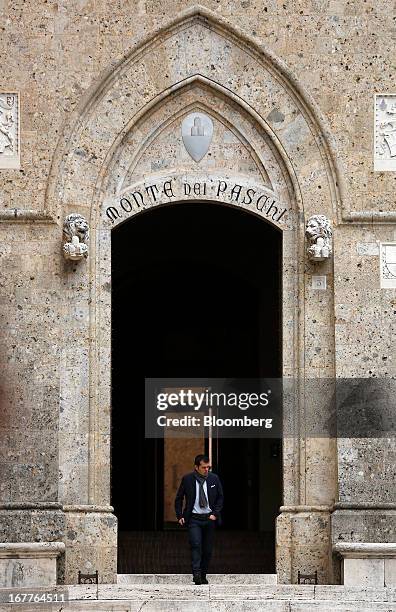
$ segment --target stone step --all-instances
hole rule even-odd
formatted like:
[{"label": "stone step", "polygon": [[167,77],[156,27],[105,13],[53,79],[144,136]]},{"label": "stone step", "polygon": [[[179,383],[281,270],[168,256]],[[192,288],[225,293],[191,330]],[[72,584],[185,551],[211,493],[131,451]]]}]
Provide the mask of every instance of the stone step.
[{"label": "stone step", "polygon": [[145,601],[139,600],[133,601],[73,601],[62,604],[36,604],[10,604],[0,605],[0,612],[7,612],[15,609],[19,612],[139,612],[192,612],[301,612],[396,612],[396,603],[339,602],[307,600],[298,602],[266,600],[230,602],[210,601],[205,602],[193,600],[176,601],[166,600],[151,600]]},{"label": "stone step", "polygon": [[[198,586],[190,584],[144,584],[90,585],[87,594],[91,593],[96,591],[98,600],[107,599],[111,600],[120,599],[137,599],[188,600],[195,599],[199,601],[212,600],[220,601],[255,600],[315,600],[375,602],[387,602],[396,603],[396,588],[385,587],[381,588],[369,587],[348,587],[337,585],[317,585],[251,584],[247,583],[237,584],[211,584]],[[70,594],[75,598],[84,598],[84,587],[70,587]]]},{"label": "stone step", "polygon": [[[396,612],[396,588],[350,587],[335,585],[276,585],[243,583],[245,584],[216,584],[197,586],[190,584],[153,584],[81,585],[59,586],[52,589],[19,589],[21,594],[33,592],[58,594],[58,604],[39,603],[25,604],[19,603],[17,609],[21,612],[53,612],[61,610],[75,612],[137,612],[142,609],[146,612],[238,612],[259,612],[263,611],[274,612],[371,612],[378,610],[384,612]],[[7,604],[9,589],[0,589],[0,612],[4,612],[11,609],[11,605]],[[63,592],[67,601],[59,603]],[[12,609],[17,607],[12,603]]]},{"label": "stone step", "polygon": [[[192,584],[192,574],[117,574],[117,584]],[[273,585],[277,584],[277,574],[208,574],[207,578],[210,584],[269,584]]]}]

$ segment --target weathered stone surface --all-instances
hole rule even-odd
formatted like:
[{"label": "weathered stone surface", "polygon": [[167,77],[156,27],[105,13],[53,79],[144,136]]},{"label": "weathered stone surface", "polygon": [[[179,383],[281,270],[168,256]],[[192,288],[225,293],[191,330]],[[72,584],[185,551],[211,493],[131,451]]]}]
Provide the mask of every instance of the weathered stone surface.
[{"label": "weathered stone surface", "polygon": [[396,532],[396,509],[376,507],[375,501],[370,507],[367,506],[351,508],[337,508],[332,515],[332,543],[343,542],[395,542],[394,536]]},{"label": "weathered stone surface", "polygon": [[71,511],[66,512],[66,525],[65,538],[66,546],[65,563],[66,567],[65,584],[77,584],[78,571],[89,574],[100,570],[100,583],[111,583],[116,581],[117,524],[116,518],[109,512],[78,512],[78,506],[75,512]]},{"label": "weathered stone surface", "polygon": [[385,586],[394,587],[396,587],[396,559],[385,559]]},{"label": "weathered stone surface", "polygon": [[386,589],[379,586],[375,587],[367,586],[349,586],[349,587],[337,585],[317,585],[315,588],[315,597],[320,600],[343,601],[348,601],[346,600],[368,602],[373,601],[377,602],[386,601],[392,601],[393,591],[392,589]]},{"label": "weathered stone surface", "polygon": [[374,587],[393,586],[392,581],[395,578],[392,576],[396,558],[396,543],[383,543],[338,542],[334,545],[333,550],[342,557],[342,570],[343,584],[347,586],[358,586],[363,587],[370,586]]},{"label": "weathered stone surface", "polygon": [[[161,193],[157,201],[146,197],[145,209],[180,200],[210,199],[257,215],[283,232],[283,375],[302,380],[297,396],[285,400],[285,421],[294,435],[283,442],[283,509],[277,521],[277,569],[279,582],[296,582],[298,569],[318,572],[320,583],[340,581],[339,559],[332,559],[332,545],[338,541],[393,542],[396,534],[395,485],[396,444],[394,436],[327,438],[308,435],[313,414],[327,417],[327,394],[311,397],[302,381],[349,378],[378,379],[386,397],[394,400],[394,389],[384,384],[395,376],[395,289],[380,289],[377,243],[395,240],[394,178],[391,172],[373,172],[373,90],[394,93],[394,33],[389,4],[366,0],[226,1],[203,0],[201,9],[184,0],[108,3],[102,1],[0,3],[2,21],[3,91],[21,92],[21,168],[0,170],[0,324],[2,331],[0,342],[0,533],[2,541],[65,541],[66,555],[58,579],[75,583],[78,570],[98,568],[102,581],[116,581],[116,518],[99,507],[110,505],[110,291],[111,228],[139,211],[119,206],[123,194],[158,181]],[[183,146],[180,128],[186,108],[212,114],[214,132],[208,153],[197,166]],[[62,221],[72,211],[84,215],[92,228],[88,262],[65,262],[62,257]],[[321,263],[306,262],[304,232],[306,219],[323,213],[333,226],[333,257]],[[276,215],[242,199],[250,184],[277,198]],[[311,287],[313,275],[326,276],[327,289],[320,292]],[[15,507],[23,503],[59,503],[58,509]],[[198,187],[183,195],[183,181]],[[241,185],[241,196],[231,195],[231,185]],[[393,585],[394,565],[389,565],[387,575]],[[336,501],[352,505],[333,511]],[[173,198],[163,188],[171,180]],[[228,188],[216,195],[219,180]],[[381,424],[385,418],[380,406],[376,415]],[[362,507],[374,500],[378,507]]]},{"label": "weathered stone surface", "polygon": [[65,551],[65,546],[63,542],[21,542],[19,543],[0,543],[0,584],[5,587],[13,588],[17,592],[19,588],[39,586],[40,587],[51,587],[57,585],[57,558]]},{"label": "weathered stone surface", "polygon": [[351,602],[347,603],[341,602],[319,602],[315,601],[313,602],[299,603],[291,602],[290,607],[290,612],[307,612],[310,610],[313,612],[330,612],[334,611],[339,612],[357,612],[360,610],[363,612],[370,612],[373,610],[387,612],[394,612],[395,609],[395,605],[387,603],[371,603],[367,604],[360,602]]}]

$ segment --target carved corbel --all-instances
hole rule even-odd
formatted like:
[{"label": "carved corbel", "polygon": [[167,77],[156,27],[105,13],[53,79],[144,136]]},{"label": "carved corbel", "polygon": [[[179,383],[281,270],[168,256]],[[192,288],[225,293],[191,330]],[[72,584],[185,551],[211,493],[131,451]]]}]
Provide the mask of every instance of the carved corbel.
[{"label": "carved corbel", "polygon": [[320,262],[330,258],[332,251],[332,246],[331,241],[332,235],[332,231],[329,220],[323,215],[313,215],[307,221],[305,233],[308,241],[307,253],[309,261],[316,262]]},{"label": "carved corbel", "polygon": [[73,213],[68,215],[65,219],[63,227],[63,236],[64,240],[63,247],[63,254],[66,259],[74,261],[78,261],[88,257],[89,227],[88,223],[82,215],[77,213]]}]

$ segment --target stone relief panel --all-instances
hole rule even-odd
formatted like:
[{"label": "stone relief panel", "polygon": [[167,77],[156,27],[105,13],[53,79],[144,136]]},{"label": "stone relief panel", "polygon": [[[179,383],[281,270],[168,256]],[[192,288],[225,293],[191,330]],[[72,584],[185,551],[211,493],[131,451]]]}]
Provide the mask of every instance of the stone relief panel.
[{"label": "stone relief panel", "polygon": [[10,93],[0,93],[0,168],[14,168],[16,169],[20,167],[20,135],[19,124],[19,97],[18,93]]},{"label": "stone relief panel", "polygon": [[380,244],[380,260],[381,282],[381,288],[396,288],[396,242],[386,242]]},{"label": "stone relief panel", "polygon": [[376,94],[375,99],[375,117],[374,158],[374,170],[379,171],[396,171],[396,94]]}]

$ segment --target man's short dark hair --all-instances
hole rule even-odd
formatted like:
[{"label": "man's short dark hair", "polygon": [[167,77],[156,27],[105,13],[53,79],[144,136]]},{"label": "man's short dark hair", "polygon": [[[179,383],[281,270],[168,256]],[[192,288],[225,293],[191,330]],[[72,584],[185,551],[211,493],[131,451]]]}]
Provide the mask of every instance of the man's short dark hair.
[{"label": "man's short dark hair", "polygon": [[209,463],[209,461],[210,461],[208,456],[204,454],[200,454],[195,457],[194,462],[195,466],[199,467],[201,462]]}]

